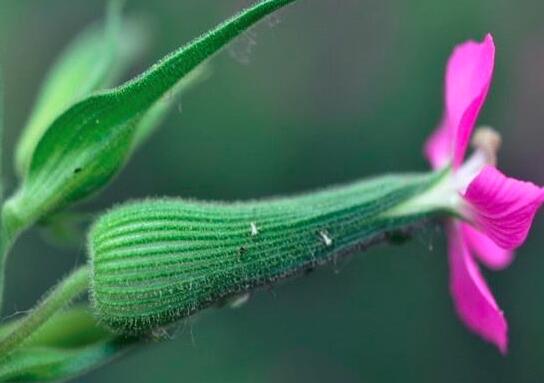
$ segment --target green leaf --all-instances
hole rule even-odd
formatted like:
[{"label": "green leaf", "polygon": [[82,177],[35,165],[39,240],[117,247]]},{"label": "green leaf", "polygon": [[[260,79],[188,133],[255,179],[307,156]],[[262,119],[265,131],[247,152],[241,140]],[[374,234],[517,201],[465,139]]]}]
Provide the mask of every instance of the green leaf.
[{"label": "green leaf", "polygon": [[16,148],[15,157],[16,170],[20,176],[24,175],[28,167],[33,152],[41,137],[54,120],[74,103],[88,96],[94,91],[112,86],[126,68],[142,51],[146,38],[145,33],[140,24],[131,19],[121,23],[119,1],[110,4],[106,25],[93,25],[82,32],[74,40],[65,50],[51,69],[43,84],[30,117],[23,131]]},{"label": "green leaf", "polygon": [[404,175],[383,177],[294,197],[231,204],[197,202],[178,199],[149,200],[126,204],[103,215],[92,228],[89,237],[89,251],[92,270],[91,296],[98,318],[117,332],[127,334],[148,332],[155,327],[165,325],[229,298],[242,295],[251,290],[303,272],[347,254],[364,249],[372,244],[394,238],[397,231],[406,234],[421,226],[429,219],[450,211],[446,201],[442,206],[431,201],[426,205],[423,196],[437,194],[447,173],[441,172],[422,175]]},{"label": "green leaf", "polygon": [[295,0],[264,0],[249,8],[166,57],[137,78],[115,89],[91,96],[74,105],[56,119],[40,140],[33,154],[29,169],[18,192],[6,205],[4,211],[4,220],[9,232],[18,231],[50,213],[88,196],[109,182],[124,163],[134,146],[137,128],[146,114],[161,98],[198,65],[215,53],[242,32],[264,17]]},{"label": "green leaf", "polygon": [[[33,382],[43,382],[69,378],[83,373],[104,363],[126,351],[135,343],[135,339],[117,337],[98,325],[95,319],[88,309],[83,307],[78,307],[59,313],[35,333],[30,340],[7,357],[0,360],[0,382],[14,382],[18,381]],[[0,328],[0,335],[3,335],[16,325],[11,323]]]},{"label": "green leaf", "polygon": [[105,342],[105,343],[77,349],[62,349],[41,347],[25,348],[18,351],[11,356],[9,361],[0,365],[0,382],[38,382],[53,381],[66,378],[80,374],[97,365],[106,361],[116,355],[120,348],[115,343]]}]

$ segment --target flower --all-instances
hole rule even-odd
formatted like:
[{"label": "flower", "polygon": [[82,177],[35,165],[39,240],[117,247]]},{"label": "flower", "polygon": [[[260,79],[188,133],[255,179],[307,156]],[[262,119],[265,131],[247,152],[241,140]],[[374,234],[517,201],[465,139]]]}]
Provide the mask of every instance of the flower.
[{"label": "flower", "polygon": [[493,73],[495,48],[492,36],[488,34],[482,42],[468,41],[455,48],[447,64],[445,83],[445,109],[441,123],[425,145],[425,154],[434,169],[451,165],[450,187],[454,189],[461,219],[450,219],[447,224],[448,246],[450,270],[450,288],[457,313],[466,326],[486,340],[496,345],[503,354],[507,352],[508,338],[508,326],[505,318],[480,272],[477,261],[495,270],[507,267],[513,259],[513,250],[522,244],[526,238],[536,212],[544,200],[544,190],[532,183],[509,178],[495,168],[495,154],[500,142],[498,135],[490,130],[484,130],[475,136],[476,148],[472,156],[464,163],[465,154],[478,115],[487,95]]}]

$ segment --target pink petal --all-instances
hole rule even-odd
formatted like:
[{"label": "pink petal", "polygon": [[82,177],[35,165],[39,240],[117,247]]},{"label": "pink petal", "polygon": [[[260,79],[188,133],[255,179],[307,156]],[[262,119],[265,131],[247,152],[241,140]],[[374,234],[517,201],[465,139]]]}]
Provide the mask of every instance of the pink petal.
[{"label": "pink petal", "polygon": [[507,336],[508,326],[503,314],[497,304],[480,272],[476,263],[470,254],[459,225],[453,223],[448,226],[449,246],[450,278],[450,287],[457,313],[465,324],[469,328],[486,340],[496,345],[504,355],[507,350]]},{"label": "pink petal", "polygon": [[433,169],[441,168],[447,164],[451,160],[452,146],[452,133],[445,121],[442,121],[439,126],[429,138],[425,144],[424,153],[431,165]]},{"label": "pink petal", "polygon": [[474,221],[478,228],[488,236],[499,246],[505,249],[513,249],[521,245],[526,238],[534,217],[538,209],[544,201],[544,190],[532,183],[509,178],[492,166],[486,166],[474,179],[469,185],[464,196],[465,200],[469,202],[474,214]]},{"label": "pink petal", "polygon": [[489,33],[481,43],[470,41],[464,43],[456,47],[448,62],[446,76],[446,114],[447,124],[454,133],[455,141],[453,145],[453,166],[457,167],[462,163],[475,122],[486,97],[491,81],[494,65],[495,48],[492,37]]},{"label": "pink petal", "polygon": [[504,269],[510,265],[514,257],[513,251],[504,249],[495,244],[488,236],[467,224],[461,224],[462,229],[462,233],[466,241],[468,248],[473,251],[480,261],[484,263],[488,267],[494,270]]}]

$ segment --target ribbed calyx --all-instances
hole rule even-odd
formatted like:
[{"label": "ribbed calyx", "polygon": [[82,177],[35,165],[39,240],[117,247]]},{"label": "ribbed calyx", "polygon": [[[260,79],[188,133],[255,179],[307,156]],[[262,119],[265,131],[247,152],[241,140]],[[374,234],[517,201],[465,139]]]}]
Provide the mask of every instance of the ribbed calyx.
[{"label": "ribbed calyx", "polygon": [[[434,204],[426,208],[420,201],[417,209],[394,209],[434,188],[444,176],[444,172],[420,175],[388,176],[298,196],[240,203],[207,203],[173,199],[150,200],[131,203],[114,209],[100,218],[91,231],[89,241],[90,262],[92,267],[92,298],[99,319],[118,332],[131,334],[146,332],[158,326],[166,325],[226,298],[242,294],[250,290],[305,271],[325,263],[338,256],[358,250],[385,239],[392,233],[409,231],[445,210]],[[397,210],[406,212],[401,214],[388,214]]]}]

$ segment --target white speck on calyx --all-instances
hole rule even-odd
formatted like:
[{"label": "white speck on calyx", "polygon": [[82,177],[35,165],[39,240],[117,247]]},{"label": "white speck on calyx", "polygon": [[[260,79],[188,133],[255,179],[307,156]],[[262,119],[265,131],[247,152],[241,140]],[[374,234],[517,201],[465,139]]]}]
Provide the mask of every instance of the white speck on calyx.
[{"label": "white speck on calyx", "polygon": [[250,297],[250,295],[249,293],[245,293],[232,299],[232,300],[229,305],[230,308],[235,309],[239,308],[249,301]]},{"label": "white speck on calyx", "polygon": [[319,234],[321,238],[326,246],[331,246],[333,241],[332,240],[330,236],[324,231],[320,231]]},{"label": "white speck on calyx", "polygon": [[251,236],[255,236],[258,235],[259,231],[257,226],[255,222],[251,222],[250,224]]}]

